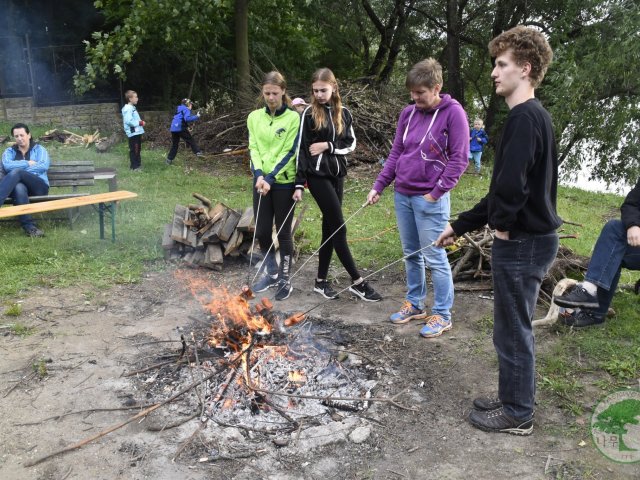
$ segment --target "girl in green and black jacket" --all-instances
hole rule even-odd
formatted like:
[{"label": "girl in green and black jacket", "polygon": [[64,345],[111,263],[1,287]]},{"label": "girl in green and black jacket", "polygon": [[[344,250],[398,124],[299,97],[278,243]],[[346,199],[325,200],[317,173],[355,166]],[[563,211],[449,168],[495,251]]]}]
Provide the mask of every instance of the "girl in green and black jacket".
[{"label": "girl in green and black jacket", "polygon": [[265,106],[250,113],[247,120],[249,135],[249,146],[254,183],[253,205],[256,227],[256,234],[262,252],[266,253],[271,247],[272,229],[274,219],[278,235],[280,262],[279,270],[272,248],[262,264],[267,271],[251,288],[256,292],[264,291],[271,287],[277,287],[275,300],[284,300],[291,294],[292,286],[289,280],[293,246],[291,227],[293,217],[296,168],[295,154],[297,146],[300,116],[291,106],[291,101],[286,92],[286,81],[279,72],[273,71],[266,74],[262,83],[261,101]]}]

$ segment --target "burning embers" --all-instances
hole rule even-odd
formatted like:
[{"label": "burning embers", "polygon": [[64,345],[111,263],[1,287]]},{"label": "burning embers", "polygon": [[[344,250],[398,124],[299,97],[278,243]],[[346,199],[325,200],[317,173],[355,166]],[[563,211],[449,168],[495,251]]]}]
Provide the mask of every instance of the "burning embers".
[{"label": "burning embers", "polygon": [[248,427],[264,432],[291,431],[300,428],[301,421],[307,426],[330,422],[337,409],[343,412],[360,411],[368,406],[371,389],[378,382],[365,379],[369,371],[348,360],[354,357],[342,355],[342,362],[337,359],[338,349],[330,340],[332,331],[321,331],[301,314],[287,315],[275,311],[269,299],[261,299],[252,306],[245,295],[232,295],[225,289],[211,288],[204,283],[188,279],[192,290],[208,311],[210,324],[207,340],[208,347],[219,352],[223,358],[217,366],[211,361],[210,366],[221,372],[210,380],[206,393],[201,396],[207,416],[221,424]]}]

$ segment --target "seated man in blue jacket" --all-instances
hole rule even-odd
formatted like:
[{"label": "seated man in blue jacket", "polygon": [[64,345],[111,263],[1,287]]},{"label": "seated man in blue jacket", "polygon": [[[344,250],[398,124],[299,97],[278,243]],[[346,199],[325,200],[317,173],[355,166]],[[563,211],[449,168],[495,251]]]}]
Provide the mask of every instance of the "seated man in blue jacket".
[{"label": "seated man in blue jacket", "polygon": [[[0,174],[0,205],[1,207],[10,195],[15,206],[29,203],[29,196],[47,195],[49,188],[47,173],[50,163],[49,155],[45,148],[33,142],[28,126],[22,123],[12,126],[11,133],[15,140],[16,144],[6,149],[2,156],[2,166]],[[44,237],[44,232],[38,228],[30,215],[21,215],[19,219],[26,234],[31,237]]]},{"label": "seated man in blue jacket", "polygon": [[627,196],[621,207],[621,220],[611,220],[605,224],[596,243],[584,281],[579,283],[569,293],[555,298],[555,303],[561,307],[577,308],[572,314],[561,318],[562,322],[569,326],[580,327],[603,324],[616,289],[622,268],[634,270],[640,270],[640,178],[636,185]]}]

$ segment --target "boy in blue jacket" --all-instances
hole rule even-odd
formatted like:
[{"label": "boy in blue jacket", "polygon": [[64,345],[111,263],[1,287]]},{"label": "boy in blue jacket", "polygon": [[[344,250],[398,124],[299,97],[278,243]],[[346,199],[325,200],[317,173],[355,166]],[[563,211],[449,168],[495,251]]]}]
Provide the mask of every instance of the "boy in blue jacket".
[{"label": "boy in blue jacket", "polygon": [[141,151],[142,135],[144,131],[145,122],[140,117],[137,111],[136,106],[138,102],[138,96],[136,92],[132,90],[125,91],[125,97],[128,103],[122,108],[123,126],[128,139],[129,147],[130,167],[132,171],[141,171]]},{"label": "boy in blue jacket", "polygon": [[474,127],[470,131],[470,145],[469,160],[473,159],[475,167],[475,173],[479,175],[481,168],[481,159],[483,148],[488,142],[488,137],[483,127],[483,121],[477,117],[474,121]]},{"label": "boy in blue jacket", "polygon": [[188,123],[196,121],[200,118],[200,113],[192,114],[191,111],[193,105],[190,99],[185,98],[177,108],[176,113],[173,118],[170,128],[172,139],[172,145],[166,159],[167,165],[171,165],[176,155],[181,137],[192,150],[195,155],[202,156],[202,152],[193,138],[188,129]]}]

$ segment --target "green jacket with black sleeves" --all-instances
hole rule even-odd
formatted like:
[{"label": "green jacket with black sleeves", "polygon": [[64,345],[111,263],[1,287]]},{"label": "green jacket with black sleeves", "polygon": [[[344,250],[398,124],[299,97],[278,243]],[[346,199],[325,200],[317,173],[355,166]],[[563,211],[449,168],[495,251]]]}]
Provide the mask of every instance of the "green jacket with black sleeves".
[{"label": "green jacket with black sleeves", "polygon": [[296,172],[296,154],[300,118],[299,114],[285,105],[272,114],[267,107],[255,110],[248,115],[247,124],[249,135],[249,146],[251,161],[251,169],[255,178],[262,176],[274,188],[293,188]]}]

